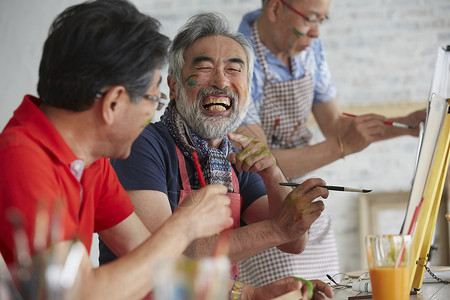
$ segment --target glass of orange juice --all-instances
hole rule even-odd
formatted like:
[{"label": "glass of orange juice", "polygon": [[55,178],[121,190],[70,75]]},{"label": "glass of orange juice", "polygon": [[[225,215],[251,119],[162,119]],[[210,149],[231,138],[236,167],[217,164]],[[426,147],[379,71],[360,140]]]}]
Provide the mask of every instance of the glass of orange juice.
[{"label": "glass of orange juice", "polygon": [[409,280],[410,282],[410,266],[411,244],[411,235],[406,235],[387,234],[385,235],[370,235],[366,237],[366,248],[370,277],[372,288],[372,296],[374,300],[383,300],[387,299],[394,300],[405,300],[409,299],[410,289]]}]

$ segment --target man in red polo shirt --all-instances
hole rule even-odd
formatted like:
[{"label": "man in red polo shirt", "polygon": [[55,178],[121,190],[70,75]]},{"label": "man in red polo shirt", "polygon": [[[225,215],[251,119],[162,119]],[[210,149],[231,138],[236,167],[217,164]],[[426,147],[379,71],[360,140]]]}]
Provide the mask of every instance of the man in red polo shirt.
[{"label": "man in red polo shirt", "polygon": [[[107,157],[124,158],[129,155],[131,144],[153,117],[162,100],[159,88],[161,77],[160,70],[166,58],[169,39],[158,32],[159,23],[150,17],[142,14],[129,2],[118,0],[85,2],[69,8],[59,15],[53,23],[44,47],[40,68],[38,88],[39,98],[27,95],[0,136],[0,238],[0,250],[14,278],[21,283],[19,287],[25,299],[42,297],[34,292],[32,282],[44,276],[35,273],[28,279],[30,258],[49,248],[68,252],[74,239],[79,239],[85,247],[81,252],[78,269],[79,287],[75,299],[127,299],[142,298],[150,291],[152,284],[151,271],[158,260],[177,258],[194,239],[211,235],[232,224],[226,188],[220,185],[211,185],[190,196],[194,204],[178,211],[152,236],[136,215],[127,195],[119,183]],[[94,270],[88,255],[91,244],[93,232],[97,232],[121,259]],[[55,269],[47,269],[46,278],[52,275]],[[49,292],[43,297],[51,297]]]},{"label": "man in red polo shirt", "polygon": [[[165,97],[158,91],[161,80],[160,70],[166,59],[169,40],[158,32],[159,22],[141,13],[126,0],[96,0],[73,6],[61,13],[52,24],[49,35],[45,43],[39,73],[38,98],[27,94],[0,136],[0,253],[0,278],[3,272],[1,258],[5,260],[23,299],[141,299],[152,289],[155,266],[158,261],[175,259],[196,239],[210,236],[232,225],[230,199],[226,196],[227,188],[219,184],[211,184],[188,195],[184,201],[191,204],[179,208],[157,229],[151,234],[138,217],[107,158],[125,158],[129,156],[132,143],[154,116],[156,109],[161,109]],[[285,278],[263,287],[248,287],[245,298],[266,299],[300,288],[302,284],[292,278]],[[94,231],[98,234],[119,259],[94,269],[88,255]],[[229,291],[234,284],[229,280]],[[308,289],[303,285],[303,294]]]}]

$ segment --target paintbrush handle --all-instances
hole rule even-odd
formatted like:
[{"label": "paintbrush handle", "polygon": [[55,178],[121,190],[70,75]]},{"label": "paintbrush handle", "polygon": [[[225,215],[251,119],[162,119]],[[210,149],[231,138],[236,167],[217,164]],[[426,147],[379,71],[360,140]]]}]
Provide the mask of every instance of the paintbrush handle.
[{"label": "paintbrush handle", "polygon": [[387,125],[391,125],[395,127],[410,129],[417,129],[415,128],[417,127],[408,125],[401,123],[395,122],[385,121],[385,124],[390,123],[392,123]]},{"label": "paintbrush handle", "polygon": [[[390,121],[384,121],[383,123],[390,126],[402,128],[411,129],[416,129],[416,127],[414,126],[412,126],[401,123]],[[343,113],[343,115],[350,117],[357,117],[356,115],[347,113]]]},{"label": "paintbrush handle", "polygon": [[352,189],[350,188],[348,188],[340,186],[321,186],[327,188],[328,190],[337,191],[352,191]]},{"label": "paintbrush handle", "polygon": [[201,186],[202,187],[206,186],[206,184],[200,164],[198,156],[196,152],[194,151],[192,154],[196,171],[198,175],[199,182]]},{"label": "paintbrush handle", "polygon": [[285,186],[296,187],[300,184],[294,183],[284,182],[280,182],[279,185],[281,186]]},{"label": "paintbrush handle", "polygon": [[[354,192],[367,193],[373,191],[371,190],[363,189],[359,189],[347,187],[339,186],[333,186],[328,185],[324,186],[321,186],[319,187],[323,187],[329,190],[336,191],[350,192]],[[296,187],[300,184],[294,183],[284,182],[280,182],[279,185],[284,186]]]},{"label": "paintbrush handle", "polygon": [[335,191],[352,192],[366,192],[366,190],[353,188],[348,187],[336,186],[321,186],[327,188],[329,190]]}]

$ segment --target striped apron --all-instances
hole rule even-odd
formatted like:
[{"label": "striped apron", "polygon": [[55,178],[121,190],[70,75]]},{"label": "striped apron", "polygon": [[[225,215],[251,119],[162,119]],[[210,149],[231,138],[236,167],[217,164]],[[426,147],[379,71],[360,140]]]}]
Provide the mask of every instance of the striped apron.
[{"label": "striped apron", "polygon": [[[312,76],[303,64],[305,71],[305,77],[284,82],[270,83],[270,75],[260,39],[257,30],[257,21],[252,25],[252,32],[257,56],[260,61],[265,74],[264,95],[261,117],[261,126],[264,131],[271,149],[285,149],[308,145],[312,135],[306,126],[306,121],[311,112],[314,94],[314,84]],[[339,272],[338,252],[329,217],[325,212],[313,223],[309,230],[309,238],[305,250],[300,254],[293,254],[285,253],[275,248],[271,248],[244,260],[239,263],[240,279],[249,285],[260,286],[288,276],[297,276],[305,278],[327,280],[326,274],[332,275]],[[293,180],[301,183],[300,177]]]}]

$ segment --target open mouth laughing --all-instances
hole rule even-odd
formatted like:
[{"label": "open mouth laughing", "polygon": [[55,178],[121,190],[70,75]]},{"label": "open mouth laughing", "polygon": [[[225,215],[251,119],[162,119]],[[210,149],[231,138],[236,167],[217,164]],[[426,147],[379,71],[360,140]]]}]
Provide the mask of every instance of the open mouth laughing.
[{"label": "open mouth laughing", "polygon": [[231,102],[230,98],[222,96],[214,96],[210,95],[204,99],[202,103],[202,107],[206,110],[211,111],[226,111],[230,109],[231,107]]}]

